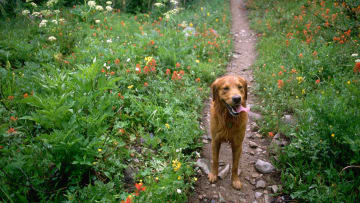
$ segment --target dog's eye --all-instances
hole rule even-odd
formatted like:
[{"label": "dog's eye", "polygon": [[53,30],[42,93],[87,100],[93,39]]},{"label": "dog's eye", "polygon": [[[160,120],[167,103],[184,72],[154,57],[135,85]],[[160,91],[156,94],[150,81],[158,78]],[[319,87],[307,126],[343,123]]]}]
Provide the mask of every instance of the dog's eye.
[{"label": "dog's eye", "polygon": [[224,87],[223,89],[224,91],[228,91],[229,89],[229,87]]},{"label": "dog's eye", "polygon": [[244,87],[240,85],[239,84],[238,88],[241,89]]}]

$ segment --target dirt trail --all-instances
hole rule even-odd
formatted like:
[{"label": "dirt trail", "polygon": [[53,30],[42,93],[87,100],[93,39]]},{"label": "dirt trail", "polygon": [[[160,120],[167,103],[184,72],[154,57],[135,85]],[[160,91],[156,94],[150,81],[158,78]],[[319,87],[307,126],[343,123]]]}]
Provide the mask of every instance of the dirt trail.
[{"label": "dirt trail", "polygon": [[[261,115],[250,113],[248,126],[246,132],[246,136],[243,143],[243,151],[240,160],[239,168],[240,172],[240,178],[243,185],[241,190],[236,190],[231,187],[231,175],[229,171],[223,180],[221,178],[214,184],[210,184],[205,173],[199,170],[201,175],[197,183],[194,194],[190,197],[189,202],[209,202],[213,203],[220,202],[242,202],[251,203],[255,202],[262,203],[273,202],[273,197],[271,196],[272,190],[268,187],[278,184],[278,175],[273,173],[269,174],[262,174],[257,172],[254,166],[255,162],[259,159],[265,161],[269,161],[269,156],[268,147],[270,140],[263,137],[256,132],[257,128],[254,119]],[[227,74],[235,74],[243,76],[249,83],[248,101],[247,102],[249,108],[255,101],[255,96],[253,92],[254,81],[252,71],[249,67],[254,63],[256,56],[255,46],[256,42],[256,37],[255,33],[251,31],[248,24],[247,11],[243,0],[231,0],[230,4],[232,17],[232,27],[231,31],[234,41],[233,57],[227,68]],[[211,160],[211,146],[209,121],[210,117],[209,105],[211,98],[209,98],[205,107],[202,121],[207,133],[204,137],[203,141],[205,144],[201,153],[201,158],[205,160]],[[220,167],[219,171],[228,164],[232,165],[232,153],[229,143],[222,143],[220,153]],[[265,187],[258,185],[258,189],[256,186],[259,181],[263,183],[261,180],[265,181]],[[250,147],[248,142],[254,142],[251,144],[256,146]]]}]

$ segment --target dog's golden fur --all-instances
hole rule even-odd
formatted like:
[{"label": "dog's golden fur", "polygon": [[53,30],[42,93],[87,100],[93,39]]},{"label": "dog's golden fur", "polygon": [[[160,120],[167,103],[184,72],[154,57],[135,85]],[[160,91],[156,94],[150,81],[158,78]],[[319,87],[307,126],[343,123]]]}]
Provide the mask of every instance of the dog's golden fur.
[{"label": "dog's golden fur", "polygon": [[211,144],[212,152],[212,162],[211,171],[208,175],[209,181],[212,183],[216,181],[218,176],[218,169],[219,153],[222,142],[229,142],[231,145],[233,158],[232,171],[232,186],[237,189],[241,189],[241,183],[238,174],[238,167],[240,156],[242,152],[242,144],[245,134],[248,117],[247,112],[242,111],[236,116],[231,115],[226,105],[231,106],[238,105],[240,104],[234,104],[234,97],[241,97],[241,105],[246,108],[247,90],[247,83],[245,79],[239,76],[234,76],[230,75],[219,78],[214,81],[211,86],[213,95],[213,100],[211,106],[210,124],[212,140]]}]

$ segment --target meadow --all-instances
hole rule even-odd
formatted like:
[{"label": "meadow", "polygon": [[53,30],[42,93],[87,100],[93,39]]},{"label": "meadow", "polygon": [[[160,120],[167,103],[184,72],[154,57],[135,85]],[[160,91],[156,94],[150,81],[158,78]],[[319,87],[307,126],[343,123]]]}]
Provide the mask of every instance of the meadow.
[{"label": "meadow", "polygon": [[[284,189],[283,193],[301,202],[359,202],[360,198],[360,99],[359,77],[360,69],[360,23],[360,6],[359,1],[348,0],[328,1],[317,0],[309,1],[296,1],[274,0],[267,1],[255,0],[248,0],[247,5],[250,10],[251,27],[258,32],[258,41],[257,46],[258,58],[254,68],[255,79],[257,83],[256,92],[260,97],[258,108],[264,115],[264,119],[261,123],[261,132],[265,135],[272,136],[279,134],[286,137],[290,142],[284,149],[277,149],[277,155],[273,157],[273,162],[281,172],[281,178]],[[285,115],[291,115],[295,122],[286,122]]]},{"label": "meadow", "polygon": [[147,12],[123,12],[124,6],[115,1],[19,1],[11,12],[5,13],[6,5],[0,4],[2,15],[0,25],[0,201],[9,202],[87,202],[185,202],[197,179],[193,165],[201,145],[199,139],[204,132],[199,126],[204,99],[208,97],[210,82],[223,73],[228,62],[231,49],[229,14],[228,4],[220,0],[206,1],[202,0],[190,1],[183,5],[174,6],[172,1],[153,1]]}]

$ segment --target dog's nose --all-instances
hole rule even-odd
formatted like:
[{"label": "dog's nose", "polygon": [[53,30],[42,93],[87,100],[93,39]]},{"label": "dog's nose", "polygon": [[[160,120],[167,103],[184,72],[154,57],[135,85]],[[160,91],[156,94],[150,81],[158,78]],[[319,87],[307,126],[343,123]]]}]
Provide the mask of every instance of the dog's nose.
[{"label": "dog's nose", "polygon": [[233,103],[237,104],[241,102],[241,96],[235,95],[237,96],[233,96],[232,99]]}]

